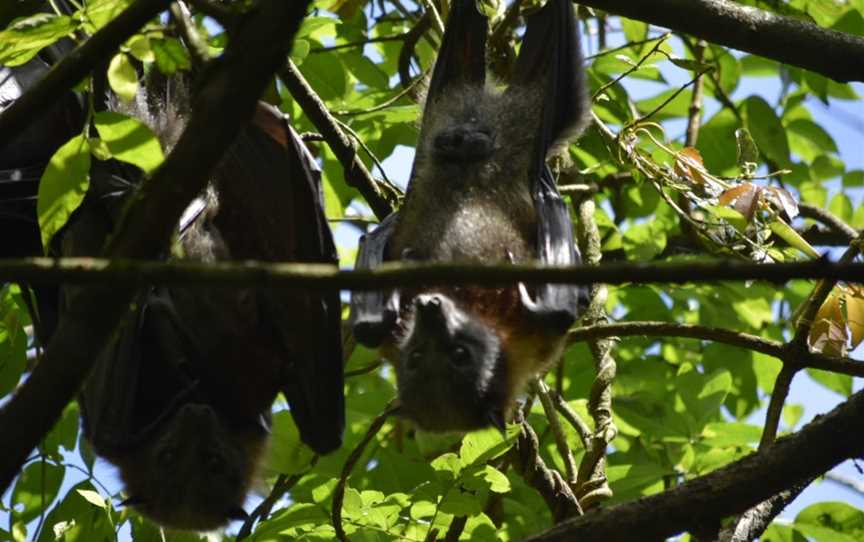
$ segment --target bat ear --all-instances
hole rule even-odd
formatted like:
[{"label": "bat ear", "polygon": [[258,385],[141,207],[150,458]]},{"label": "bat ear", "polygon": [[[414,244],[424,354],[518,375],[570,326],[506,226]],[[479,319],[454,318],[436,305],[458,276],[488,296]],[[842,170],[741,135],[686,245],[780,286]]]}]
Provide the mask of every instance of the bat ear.
[{"label": "bat ear", "polygon": [[465,85],[484,86],[486,73],[485,56],[486,40],[488,29],[488,21],[477,9],[475,0],[454,0],[451,11],[428,90],[427,104],[431,104],[440,97],[445,97],[449,89]]},{"label": "bat ear", "polygon": [[541,166],[549,149],[557,141],[570,137],[582,128],[583,120],[588,109],[582,56],[577,23],[570,0],[549,0],[545,6],[537,12],[526,17],[526,30],[521,48],[507,92],[519,92],[537,101],[536,110],[540,112],[540,121],[536,152]]}]

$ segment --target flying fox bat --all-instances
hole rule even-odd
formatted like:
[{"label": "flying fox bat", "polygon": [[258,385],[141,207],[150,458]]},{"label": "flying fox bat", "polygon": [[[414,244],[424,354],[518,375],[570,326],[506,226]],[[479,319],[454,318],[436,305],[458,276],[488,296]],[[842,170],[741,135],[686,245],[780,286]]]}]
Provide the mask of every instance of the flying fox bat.
[{"label": "flying fox bat", "polygon": [[[338,292],[320,293],[272,291],[251,286],[243,289],[203,289],[153,286],[140,291],[112,341],[106,347],[79,395],[84,434],[96,452],[118,466],[129,505],[164,526],[205,531],[246,515],[242,507],[268,443],[271,406],[278,392],[284,392],[303,441],[317,452],[325,454],[341,446],[344,418],[341,339],[341,303]],[[242,260],[336,262],[336,248],[324,215],[319,169],[283,115],[273,108],[260,103],[253,122],[243,130],[213,174],[208,192],[192,204],[179,225],[174,257],[203,261]],[[68,256],[97,256],[119,219],[123,207],[142,181],[138,169],[113,161],[92,161],[89,194],[52,245],[56,253]],[[152,109],[143,95],[129,107],[115,102],[113,109],[142,119],[169,141],[182,127],[183,120],[169,94]],[[35,227],[36,182],[15,185],[27,193],[28,209],[0,200],[0,209],[17,209],[9,218],[21,232]],[[49,134],[38,132],[24,147],[51,156]],[[64,286],[58,300],[60,317],[80,288]],[[42,253],[37,229],[32,244],[15,248],[24,255]],[[0,153],[14,163],[17,153]]]},{"label": "flying fox bat", "polygon": [[[571,265],[579,262],[570,217],[545,161],[552,148],[580,133],[588,107],[576,21],[570,0],[551,0],[535,14],[527,16],[524,39],[511,80],[503,93],[490,88],[485,81],[486,18],[477,11],[473,0],[455,1],[430,83],[418,144],[404,205],[363,239],[356,266],[371,267],[392,260],[525,263],[538,261],[547,265]],[[576,317],[579,288],[565,285],[544,285],[531,289],[522,284],[500,289],[468,286],[427,287],[355,294],[352,298],[353,330],[359,342],[380,348],[395,365],[402,413],[424,431],[471,430],[490,425],[502,428],[514,400],[531,377],[548,369],[562,354],[565,332]]]}]

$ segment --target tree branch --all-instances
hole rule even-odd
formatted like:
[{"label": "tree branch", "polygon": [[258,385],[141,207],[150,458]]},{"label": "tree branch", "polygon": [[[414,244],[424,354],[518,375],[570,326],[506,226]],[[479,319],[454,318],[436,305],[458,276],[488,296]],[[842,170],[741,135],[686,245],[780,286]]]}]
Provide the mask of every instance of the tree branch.
[{"label": "tree branch", "polygon": [[864,39],[849,34],[821,28],[811,23],[775,14],[724,0],[656,0],[649,2],[635,2],[631,0],[579,0],[581,4],[695,36],[711,42],[810,70],[841,82],[864,81]]},{"label": "tree branch", "polygon": [[[165,162],[131,199],[114,234],[103,254],[115,258],[156,258],[168,244],[183,210],[206,185],[211,171],[239,131],[251,117],[256,103],[276,70],[284,62],[309,1],[260,0],[243,18],[222,56],[206,70],[185,131]],[[61,321],[42,359],[9,403],[0,410],[0,489],[7,487],[30,451],[49,430],[94,364],[107,340],[122,318],[135,291],[131,286],[105,283],[87,290],[73,300],[68,313]],[[131,9],[152,1],[146,0],[134,3]]]},{"label": "tree branch", "polygon": [[364,436],[347,458],[338,482],[334,490],[332,500],[331,521],[339,541],[347,542],[347,536],[342,525],[342,508],[347,481],[353,469],[362,456],[369,442],[375,437],[389,417],[397,413],[399,408],[398,400],[393,400],[385,407],[384,411],[373,420]]},{"label": "tree branch", "polygon": [[571,541],[594,542],[637,540],[661,540],[700,524],[705,524],[741,512],[781,492],[822,474],[843,460],[864,455],[864,432],[860,431],[860,421],[864,415],[864,391],[852,395],[850,399],[827,414],[818,418],[794,435],[780,439],[767,449],[750,455],[729,465],[664,492],[600,510],[555,526],[530,540],[536,542]]},{"label": "tree branch", "polygon": [[0,148],[6,146],[10,139],[17,134],[28,124],[33,122],[50,109],[48,105],[60,99],[62,95],[83,79],[100,63],[106,60],[114,51],[140,28],[168,7],[170,0],[138,0],[132,4],[112,21],[75,49],[59,62],[37,83],[22,96],[13,102],[0,116]]},{"label": "tree branch", "polygon": [[359,191],[379,219],[383,219],[393,211],[393,206],[382,191],[381,185],[376,181],[363,163],[359,160],[355,147],[343,132],[334,118],[292,61],[288,61],[279,74],[292,96],[322,135],[343,167],[345,179],[348,185]]},{"label": "tree branch", "polygon": [[746,333],[720,328],[670,322],[637,321],[572,328],[568,334],[568,343],[600,337],[629,336],[681,337],[713,341],[760,352],[794,364],[800,367],[815,368],[855,376],[864,377],[864,362],[847,357],[836,358],[803,349],[792,351],[783,343]]},{"label": "tree branch", "polygon": [[[761,264],[733,261],[702,261],[663,263],[616,262],[596,266],[546,267],[535,264],[503,264],[387,262],[373,269],[343,270],[324,264],[246,262],[162,262],[124,259],[82,258],[27,258],[23,259],[0,259],[0,282],[60,282],[70,284],[110,284],[119,285],[168,284],[195,287],[256,285],[262,287],[303,288],[326,290],[335,288],[360,291],[412,286],[460,283],[490,286],[511,285],[520,281],[530,284],[594,284],[700,283],[724,281],[764,280],[779,284],[794,279],[828,278],[858,283],[864,282],[864,263],[840,263],[823,260],[788,263]],[[147,209],[153,211],[153,204],[148,204]]]}]

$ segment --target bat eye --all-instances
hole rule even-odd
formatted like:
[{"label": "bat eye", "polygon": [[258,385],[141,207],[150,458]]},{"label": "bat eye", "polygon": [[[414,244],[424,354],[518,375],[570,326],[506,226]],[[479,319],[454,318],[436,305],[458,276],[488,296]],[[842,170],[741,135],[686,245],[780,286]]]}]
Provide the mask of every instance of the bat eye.
[{"label": "bat eye", "polygon": [[468,365],[471,361],[471,357],[470,353],[466,347],[460,346],[456,346],[453,350],[451,354],[451,363],[455,366],[460,367],[464,367]]}]

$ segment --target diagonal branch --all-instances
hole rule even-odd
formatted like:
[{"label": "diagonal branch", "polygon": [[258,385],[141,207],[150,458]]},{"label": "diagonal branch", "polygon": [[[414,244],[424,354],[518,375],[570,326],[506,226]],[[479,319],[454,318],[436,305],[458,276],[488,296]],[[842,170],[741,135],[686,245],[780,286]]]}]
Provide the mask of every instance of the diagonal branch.
[{"label": "diagonal branch", "polygon": [[818,418],[793,435],[779,439],[770,447],[662,493],[602,509],[555,526],[530,540],[537,542],[567,541],[594,542],[637,540],[662,540],[699,524],[707,524],[734,514],[738,514],[771,497],[820,475],[846,459],[864,454],[864,433],[860,429],[860,421],[864,415],[864,391],[855,394],[847,401],[827,414]]},{"label": "diagonal branch", "polygon": [[779,15],[725,0],[654,0],[649,2],[626,0],[580,0],[581,4],[695,36],[711,42],[810,70],[841,82],[864,81],[864,38],[819,27],[812,23]]}]

